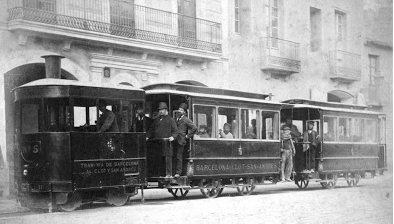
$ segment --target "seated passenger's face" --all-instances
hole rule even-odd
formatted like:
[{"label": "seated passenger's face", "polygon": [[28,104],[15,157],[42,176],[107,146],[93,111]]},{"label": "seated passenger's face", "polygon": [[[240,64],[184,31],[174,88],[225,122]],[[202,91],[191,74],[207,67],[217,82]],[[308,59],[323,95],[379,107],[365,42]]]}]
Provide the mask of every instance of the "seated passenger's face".
[{"label": "seated passenger's face", "polygon": [[206,129],[204,128],[200,128],[199,131],[201,133],[206,133]]},{"label": "seated passenger's face", "polygon": [[225,127],[224,125],[224,133],[227,134],[230,132],[230,128],[227,124]]}]

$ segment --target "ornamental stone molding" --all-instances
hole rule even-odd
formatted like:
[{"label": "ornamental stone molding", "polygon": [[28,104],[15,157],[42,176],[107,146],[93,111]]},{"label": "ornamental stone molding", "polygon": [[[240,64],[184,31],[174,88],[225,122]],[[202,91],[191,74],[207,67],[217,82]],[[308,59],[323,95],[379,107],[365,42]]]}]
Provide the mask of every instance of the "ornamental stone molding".
[{"label": "ornamental stone molding", "polygon": [[151,61],[132,58],[129,58],[104,54],[94,53],[90,53],[91,68],[91,72],[98,72],[98,68],[102,69],[105,67],[133,71],[145,72],[149,76],[158,76],[159,72],[159,69],[163,64],[160,62]]}]

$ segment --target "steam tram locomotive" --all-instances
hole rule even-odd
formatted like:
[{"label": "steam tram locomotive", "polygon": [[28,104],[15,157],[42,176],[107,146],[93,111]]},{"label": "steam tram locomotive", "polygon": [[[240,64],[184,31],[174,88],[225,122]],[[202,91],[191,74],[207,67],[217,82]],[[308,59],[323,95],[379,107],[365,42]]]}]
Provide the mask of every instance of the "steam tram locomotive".
[{"label": "steam tram locomotive", "polygon": [[[85,84],[77,81],[60,79],[60,75],[51,75],[54,69],[60,69],[59,62],[46,65],[46,77],[58,77],[37,80],[18,87],[14,90],[15,102],[15,175],[18,197],[23,207],[57,208],[66,211],[72,211],[84,203],[103,201],[116,206],[123,206],[130,196],[136,195],[141,187],[142,197],[144,188],[165,188],[176,198],[184,198],[190,190],[200,190],[205,197],[214,198],[220,195],[224,188],[236,188],[240,195],[250,195],[257,185],[274,184],[279,180],[281,157],[280,129],[286,117],[290,117],[302,133],[306,129],[306,123],[312,121],[321,141],[318,147],[316,167],[308,167],[310,158],[303,148],[308,143],[301,140],[295,143],[296,152],[293,179],[298,188],[306,188],[310,181],[317,181],[325,188],[334,188],[339,177],[345,178],[350,187],[356,185],[367,172],[374,174],[386,170],[386,147],[384,142],[385,118],[380,114],[359,106],[317,102],[304,100],[291,100],[280,103],[266,100],[269,95],[177,84],[157,84],[138,89],[123,85],[114,86]],[[171,116],[175,116],[180,103],[188,104],[188,114],[200,131],[188,142],[184,151],[183,171],[180,178],[166,178],[164,162],[161,155],[162,147],[172,147],[168,139],[153,139],[146,142],[146,127],[144,132],[133,132],[133,119],[137,108],[145,108],[149,117],[154,117],[160,102],[167,102]],[[97,132],[97,121],[100,116],[98,105],[100,100],[105,100],[107,108],[115,113],[120,132]],[[226,125],[233,139],[220,138],[219,131]]]},{"label": "steam tram locomotive", "polygon": [[[123,85],[115,86],[91,86],[77,81],[60,79],[60,69],[58,78],[49,78],[37,80],[14,89],[15,103],[15,176],[19,200],[24,207],[49,209],[50,211],[58,206],[61,210],[72,211],[84,203],[90,203],[94,201],[103,201],[116,206],[124,205],[129,197],[137,194],[137,189],[145,184],[145,133],[137,133],[129,132],[131,127],[131,115],[136,107],[143,107],[145,99],[144,91]],[[96,132],[96,122],[100,113],[97,107],[99,100],[107,101],[106,107],[115,112],[119,132]],[[55,66],[46,64],[47,75],[54,72]]]}]

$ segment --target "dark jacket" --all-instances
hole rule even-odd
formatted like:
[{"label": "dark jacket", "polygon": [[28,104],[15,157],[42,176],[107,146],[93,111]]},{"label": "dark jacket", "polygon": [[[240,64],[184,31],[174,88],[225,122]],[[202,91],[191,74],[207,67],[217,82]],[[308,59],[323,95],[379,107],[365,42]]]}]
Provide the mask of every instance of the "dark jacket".
[{"label": "dark jacket", "polygon": [[178,130],[179,132],[177,138],[179,145],[185,145],[186,143],[186,136],[187,134],[187,138],[191,138],[197,131],[197,127],[196,126],[188,117],[184,116],[183,116],[176,122],[177,124]]},{"label": "dark jacket", "polygon": [[106,109],[101,115],[98,120],[97,125],[98,132],[119,132],[116,116],[112,111]]},{"label": "dark jacket", "polygon": [[162,116],[164,117],[159,117],[154,120],[149,129],[147,132],[147,136],[149,139],[156,138],[168,138],[171,136],[175,138],[177,137],[178,133],[178,129],[174,119],[172,117],[168,116]]},{"label": "dark jacket", "polygon": [[134,119],[132,131],[135,132],[144,132],[144,121],[145,123],[145,131],[149,130],[151,124],[153,120],[153,119],[149,118],[151,117],[144,116],[142,118],[138,117],[135,117]]}]

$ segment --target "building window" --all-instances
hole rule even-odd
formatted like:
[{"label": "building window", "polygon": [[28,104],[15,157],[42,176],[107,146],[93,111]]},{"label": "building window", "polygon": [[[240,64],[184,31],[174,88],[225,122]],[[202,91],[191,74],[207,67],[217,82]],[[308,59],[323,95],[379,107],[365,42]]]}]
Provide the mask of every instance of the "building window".
[{"label": "building window", "polygon": [[311,50],[312,52],[320,50],[321,46],[321,37],[322,33],[321,18],[321,10],[316,8],[310,7],[310,27],[311,31],[310,42]]},{"label": "building window", "polygon": [[375,80],[376,77],[379,76],[378,65],[378,56],[374,55],[369,55],[369,77],[370,85],[376,85]]},{"label": "building window", "polygon": [[346,18],[346,13],[339,11],[336,10],[335,12],[336,28],[336,35],[337,49],[343,49],[345,48],[346,40],[346,25],[347,27]]},{"label": "building window", "polygon": [[278,0],[266,0],[268,1],[267,8],[268,9],[267,16],[267,21],[268,27],[267,33],[270,38],[271,36],[271,47],[278,48],[278,42],[277,38],[279,37],[279,7]]},{"label": "building window", "polygon": [[235,0],[235,6],[234,4],[235,12],[235,17],[234,15],[235,19],[234,17],[235,21],[235,32],[238,33],[240,32],[240,17],[239,12],[240,14],[239,6],[240,0]]}]

